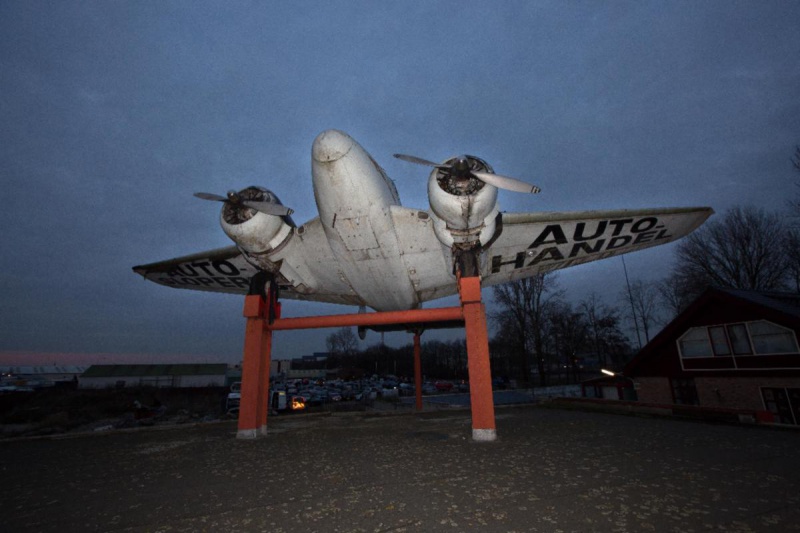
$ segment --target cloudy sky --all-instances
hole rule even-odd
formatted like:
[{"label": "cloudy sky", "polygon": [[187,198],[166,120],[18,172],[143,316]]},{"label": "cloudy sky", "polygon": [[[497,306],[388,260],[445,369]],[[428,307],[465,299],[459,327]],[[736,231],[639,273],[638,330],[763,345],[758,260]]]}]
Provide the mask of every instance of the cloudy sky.
[{"label": "cloudy sky", "polygon": [[[310,146],[318,132],[333,127],[349,132],[394,178],[405,206],[427,207],[426,170],[390,157],[400,151],[439,160],[457,153],[473,153],[487,159],[498,172],[536,182],[544,192],[536,196],[500,192],[503,211],[545,211],[709,205],[720,213],[739,203],[780,210],[797,191],[790,159],[800,138],[800,3],[792,1],[471,2],[401,1],[371,2],[52,2],[0,0],[0,178],[2,184],[0,284],[0,353],[105,353],[126,360],[173,360],[187,354],[202,360],[239,361],[244,327],[241,297],[173,290],[143,281],[130,267],[230,244],[218,225],[217,207],[191,197],[195,191],[219,192],[258,183],[278,193],[299,224],[316,216],[310,177]],[[624,282],[619,259],[563,270],[559,282],[576,301],[592,290],[614,301]],[[674,245],[627,256],[632,279],[655,279],[668,273]],[[325,350],[325,332],[282,332],[276,336],[275,356],[287,357]],[[349,308],[286,301],[286,316],[353,311]]]}]

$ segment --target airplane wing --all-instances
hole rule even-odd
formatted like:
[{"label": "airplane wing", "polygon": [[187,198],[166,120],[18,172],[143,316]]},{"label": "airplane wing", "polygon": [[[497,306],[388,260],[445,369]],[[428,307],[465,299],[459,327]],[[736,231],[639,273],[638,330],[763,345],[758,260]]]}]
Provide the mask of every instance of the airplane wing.
[{"label": "airplane wing", "polygon": [[502,233],[486,247],[482,269],[482,286],[489,286],[526,278],[541,273],[614,256],[670,242],[688,234],[702,224],[714,211],[708,207],[629,210],[594,211],[559,213],[502,213]]},{"label": "airplane wing", "polygon": [[[689,233],[705,221],[714,212],[710,207],[687,208],[572,212],[568,213],[502,213],[499,234],[485,246],[481,261],[482,286],[489,286],[526,278],[545,272],[671,242]],[[392,285],[390,278],[396,274],[388,267],[395,265],[413,287],[418,302],[429,301],[457,293],[450,250],[439,242],[435,235],[429,218],[419,216],[420,211],[393,205],[390,211],[397,240],[391,250],[384,250],[374,258],[366,257],[362,261],[375,262],[375,270],[383,273],[384,283]],[[316,218],[303,225],[289,244],[273,257],[281,298],[353,305],[366,304],[340,272],[339,264],[329,245],[320,221]],[[251,264],[235,245],[151,264],[134,267],[134,271],[150,281],[170,287],[224,293],[247,294],[250,279],[259,269]]]},{"label": "airplane wing", "polygon": [[134,272],[140,274],[147,280],[170,287],[223,293],[246,294],[249,288],[250,279],[258,270],[248,263],[235,245],[223,248],[217,249],[150,264],[133,267]]},{"label": "airplane wing", "polygon": [[[393,236],[381,235],[380,239],[384,247],[360,259],[367,273],[373,272],[376,285],[383,285],[387,291],[408,284],[417,295],[417,302],[427,301],[457,293],[449,249],[440,244],[433,231],[431,220],[419,210],[392,206],[387,213],[392,218]],[[366,304],[350,285],[331,249],[321,223],[317,217],[296,230],[292,240],[272,256],[281,298],[361,306]],[[132,269],[149,281],[169,287],[203,291],[238,294],[247,294],[251,277],[260,269],[250,263],[236,246],[230,246],[155,263],[137,266]]]},{"label": "airplane wing", "polygon": [[[281,252],[276,267],[276,277],[282,298],[354,305],[362,305],[362,301],[354,293],[348,284],[339,277],[336,263],[318,219],[313,219],[303,226],[302,237],[294,238]],[[250,278],[260,270],[249,262],[236,246],[230,246],[159,262],[133,267],[134,271],[153,283],[175,288],[246,295],[250,285]]]}]

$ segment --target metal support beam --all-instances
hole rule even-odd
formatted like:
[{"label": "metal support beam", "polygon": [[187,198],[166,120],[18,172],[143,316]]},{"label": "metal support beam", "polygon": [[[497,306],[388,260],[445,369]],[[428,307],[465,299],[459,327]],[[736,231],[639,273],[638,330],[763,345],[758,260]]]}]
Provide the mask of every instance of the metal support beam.
[{"label": "metal support beam", "polygon": [[245,336],[240,406],[239,412],[237,438],[244,439],[251,439],[266,435],[267,427],[269,372],[271,355],[272,333],[268,326],[267,313],[267,301],[260,295],[248,295],[245,299],[245,303],[243,315],[247,318]]},{"label": "metal support beam", "polygon": [[421,309],[413,310],[334,315],[310,317],[282,318],[274,321],[269,327],[273,330],[309,329],[357,326],[375,326],[401,324],[413,324],[433,322],[463,321],[462,309],[458,307],[442,308]]},{"label": "metal support beam", "polygon": [[478,277],[459,278],[459,292],[463,309],[465,322],[472,421],[472,435],[474,441],[489,442],[497,439],[491,377],[488,341],[488,330],[486,320],[485,307],[481,300],[480,281]]}]

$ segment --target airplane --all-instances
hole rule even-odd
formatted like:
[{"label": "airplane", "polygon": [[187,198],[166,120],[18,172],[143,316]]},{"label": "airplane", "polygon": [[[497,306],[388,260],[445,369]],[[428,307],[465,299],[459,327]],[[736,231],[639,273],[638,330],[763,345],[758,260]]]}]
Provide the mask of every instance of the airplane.
[{"label": "airplane", "polygon": [[415,156],[395,154],[401,160],[432,167],[428,180],[429,209],[402,207],[394,182],[360,144],[343,131],[327,130],[317,136],[312,145],[312,184],[319,215],[298,227],[291,218],[292,210],[283,205],[273,192],[255,185],[223,196],[196,192],[199,198],[223,203],[219,223],[235,245],[132,268],[147,280],[173,288],[247,295],[257,274],[276,285],[281,298],[352,305],[382,311],[418,309],[426,302],[458,293],[457,276],[479,276],[482,288],[531,277],[542,273],[672,242],[698,228],[714,211],[706,207],[561,212],[503,213],[497,204],[498,188],[534,195],[539,188],[516,179],[496,174],[487,161],[473,155],[458,155],[438,164]]}]

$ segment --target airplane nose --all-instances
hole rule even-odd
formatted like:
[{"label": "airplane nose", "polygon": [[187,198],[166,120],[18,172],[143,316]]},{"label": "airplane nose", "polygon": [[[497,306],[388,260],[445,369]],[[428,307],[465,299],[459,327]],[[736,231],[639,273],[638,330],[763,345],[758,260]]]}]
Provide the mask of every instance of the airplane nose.
[{"label": "airplane nose", "polygon": [[354,140],[345,133],[337,130],[326,130],[318,135],[314,141],[312,148],[312,156],[314,160],[322,163],[335,161],[341,158],[347,154],[354,144]]}]

